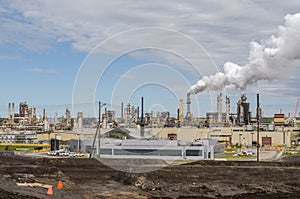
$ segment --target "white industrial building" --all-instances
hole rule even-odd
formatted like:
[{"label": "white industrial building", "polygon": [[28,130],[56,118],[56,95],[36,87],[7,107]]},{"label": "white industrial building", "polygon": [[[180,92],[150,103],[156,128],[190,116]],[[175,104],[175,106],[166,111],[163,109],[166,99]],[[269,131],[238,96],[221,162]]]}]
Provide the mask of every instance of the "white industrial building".
[{"label": "white industrial building", "polygon": [[3,143],[31,143],[35,141],[37,141],[37,133],[33,131],[7,131],[5,132],[0,132],[0,142]]},{"label": "white industrial building", "polygon": [[[218,144],[218,141],[214,139],[203,139],[190,142],[177,140],[140,140],[136,139],[128,140],[113,140],[101,139],[100,151],[101,157],[106,158],[136,158],[159,159],[167,159],[171,160],[178,159],[190,159],[194,160],[207,159],[211,159],[215,158],[224,154],[224,144]],[[77,151],[79,147],[81,152],[88,153],[92,151],[92,146],[93,140],[89,139],[77,140],[74,139],[70,141],[70,151]],[[96,143],[94,148],[97,148],[98,139],[94,142]]]}]

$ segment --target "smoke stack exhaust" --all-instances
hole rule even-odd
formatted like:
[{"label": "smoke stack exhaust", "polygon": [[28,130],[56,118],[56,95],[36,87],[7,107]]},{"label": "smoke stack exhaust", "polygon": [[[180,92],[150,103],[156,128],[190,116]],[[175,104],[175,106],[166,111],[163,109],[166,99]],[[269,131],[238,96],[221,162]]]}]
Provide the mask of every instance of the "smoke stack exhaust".
[{"label": "smoke stack exhaust", "polygon": [[205,76],[189,89],[189,94],[196,94],[207,89],[216,91],[226,89],[233,89],[246,90],[247,85],[256,83],[261,80],[272,80],[281,78],[282,74],[286,74],[287,67],[291,67],[295,65],[295,60],[300,60],[300,13],[292,15],[289,14],[285,16],[285,25],[279,26],[277,36],[272,36],[268,39],[260,43],[254,42],[250,42],[249,63],[243,66],[238,65],[227,61],[223,66],[223,72],[219,72],[213,75]]}]

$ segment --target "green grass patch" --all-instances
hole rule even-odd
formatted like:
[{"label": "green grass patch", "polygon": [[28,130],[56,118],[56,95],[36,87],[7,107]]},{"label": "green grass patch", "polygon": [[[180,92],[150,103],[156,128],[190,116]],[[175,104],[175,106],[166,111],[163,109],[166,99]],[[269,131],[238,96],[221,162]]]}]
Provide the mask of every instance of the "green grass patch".
[{"label": "green grass patch", "polygon": [[34,148],[35,147],[31,147],[19,145],[1,145],[0,148],[0,150],[16,150],[16,148],[20,149],[21,148],[33,150]]},{"label": "green grass patch", "polygon": [[227,153],[229,152],[225,152],[223,156],[219,156],[218,158],[223,158],[229,160],[248,160],[253,159],[256,157],[254,156],[237,156],[235,152],[233,153],[231,152]]},{"label": "green grass patch", "polygon": [[300,156],[300,151],[298,150],[293,150],[291,151],[287,151],[285,154],[285,156]]}]

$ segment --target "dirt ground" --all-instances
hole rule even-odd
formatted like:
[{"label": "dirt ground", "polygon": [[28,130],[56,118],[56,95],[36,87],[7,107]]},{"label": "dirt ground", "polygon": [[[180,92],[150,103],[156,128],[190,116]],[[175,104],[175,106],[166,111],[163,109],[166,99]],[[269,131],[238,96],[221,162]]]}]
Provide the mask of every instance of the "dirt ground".
[{"label": "dirt ground", "polygon": [[[178,165],[170,165],[163,168],[160,167],[166,162],[159,160],[123,160],[120,162],[113,159],[109,164],[119,164],[120,167],[126,167],[130,171],[132,166],[140,164],[140,168],[147,167],[157,167],[161,169],[155,171],[143,173],[132,173],[119,171],[105,165],[95,159],[88,159],[80,158],[76,159],[66,158],[52,159],[44,158],[36,159],[19,156],[0,156],[0,198],[9,198],[13,199],[26,198],[68,198],[72,199],[91,198],[265,198],[299,198],[300,192],[300,157],[288,158],[282,160],[278,162],[241,162],[219,161],[201,161]],[[17,186],[17,182],[23,182],[30,183],[37,182],[50,185],[53,185],[53,195],[47,195],[47,189],[39,187],[25,187]],[[61,179],[63,183],[63,189],[57,189],[57,183]]]}]

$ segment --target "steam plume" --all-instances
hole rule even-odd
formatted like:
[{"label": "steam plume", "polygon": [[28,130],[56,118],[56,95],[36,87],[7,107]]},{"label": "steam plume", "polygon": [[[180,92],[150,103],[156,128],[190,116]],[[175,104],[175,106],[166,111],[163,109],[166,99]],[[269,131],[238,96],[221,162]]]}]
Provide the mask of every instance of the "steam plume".
[{"label": "steam plume", "polygon": [[229,62],[225,63],[223,67],[224,72],[219,72],[214,75],[209,76],[205,76],[189,89],[188,94],[195,94],[204,91],[205,89],[216,90],[221,90],[224,88],[232,88],[244,90],[248,84],[255,83],[260,80],[269,80],[278,79],[287,67],[291,66],[293,61],[300,59],[300,13],[292,15],[289,14],[285,16],[285,24],[278,27],[278,37],[272,35],[269,40],[261,43],[254,42],[250,43],[249,64],[242,66]]}]

